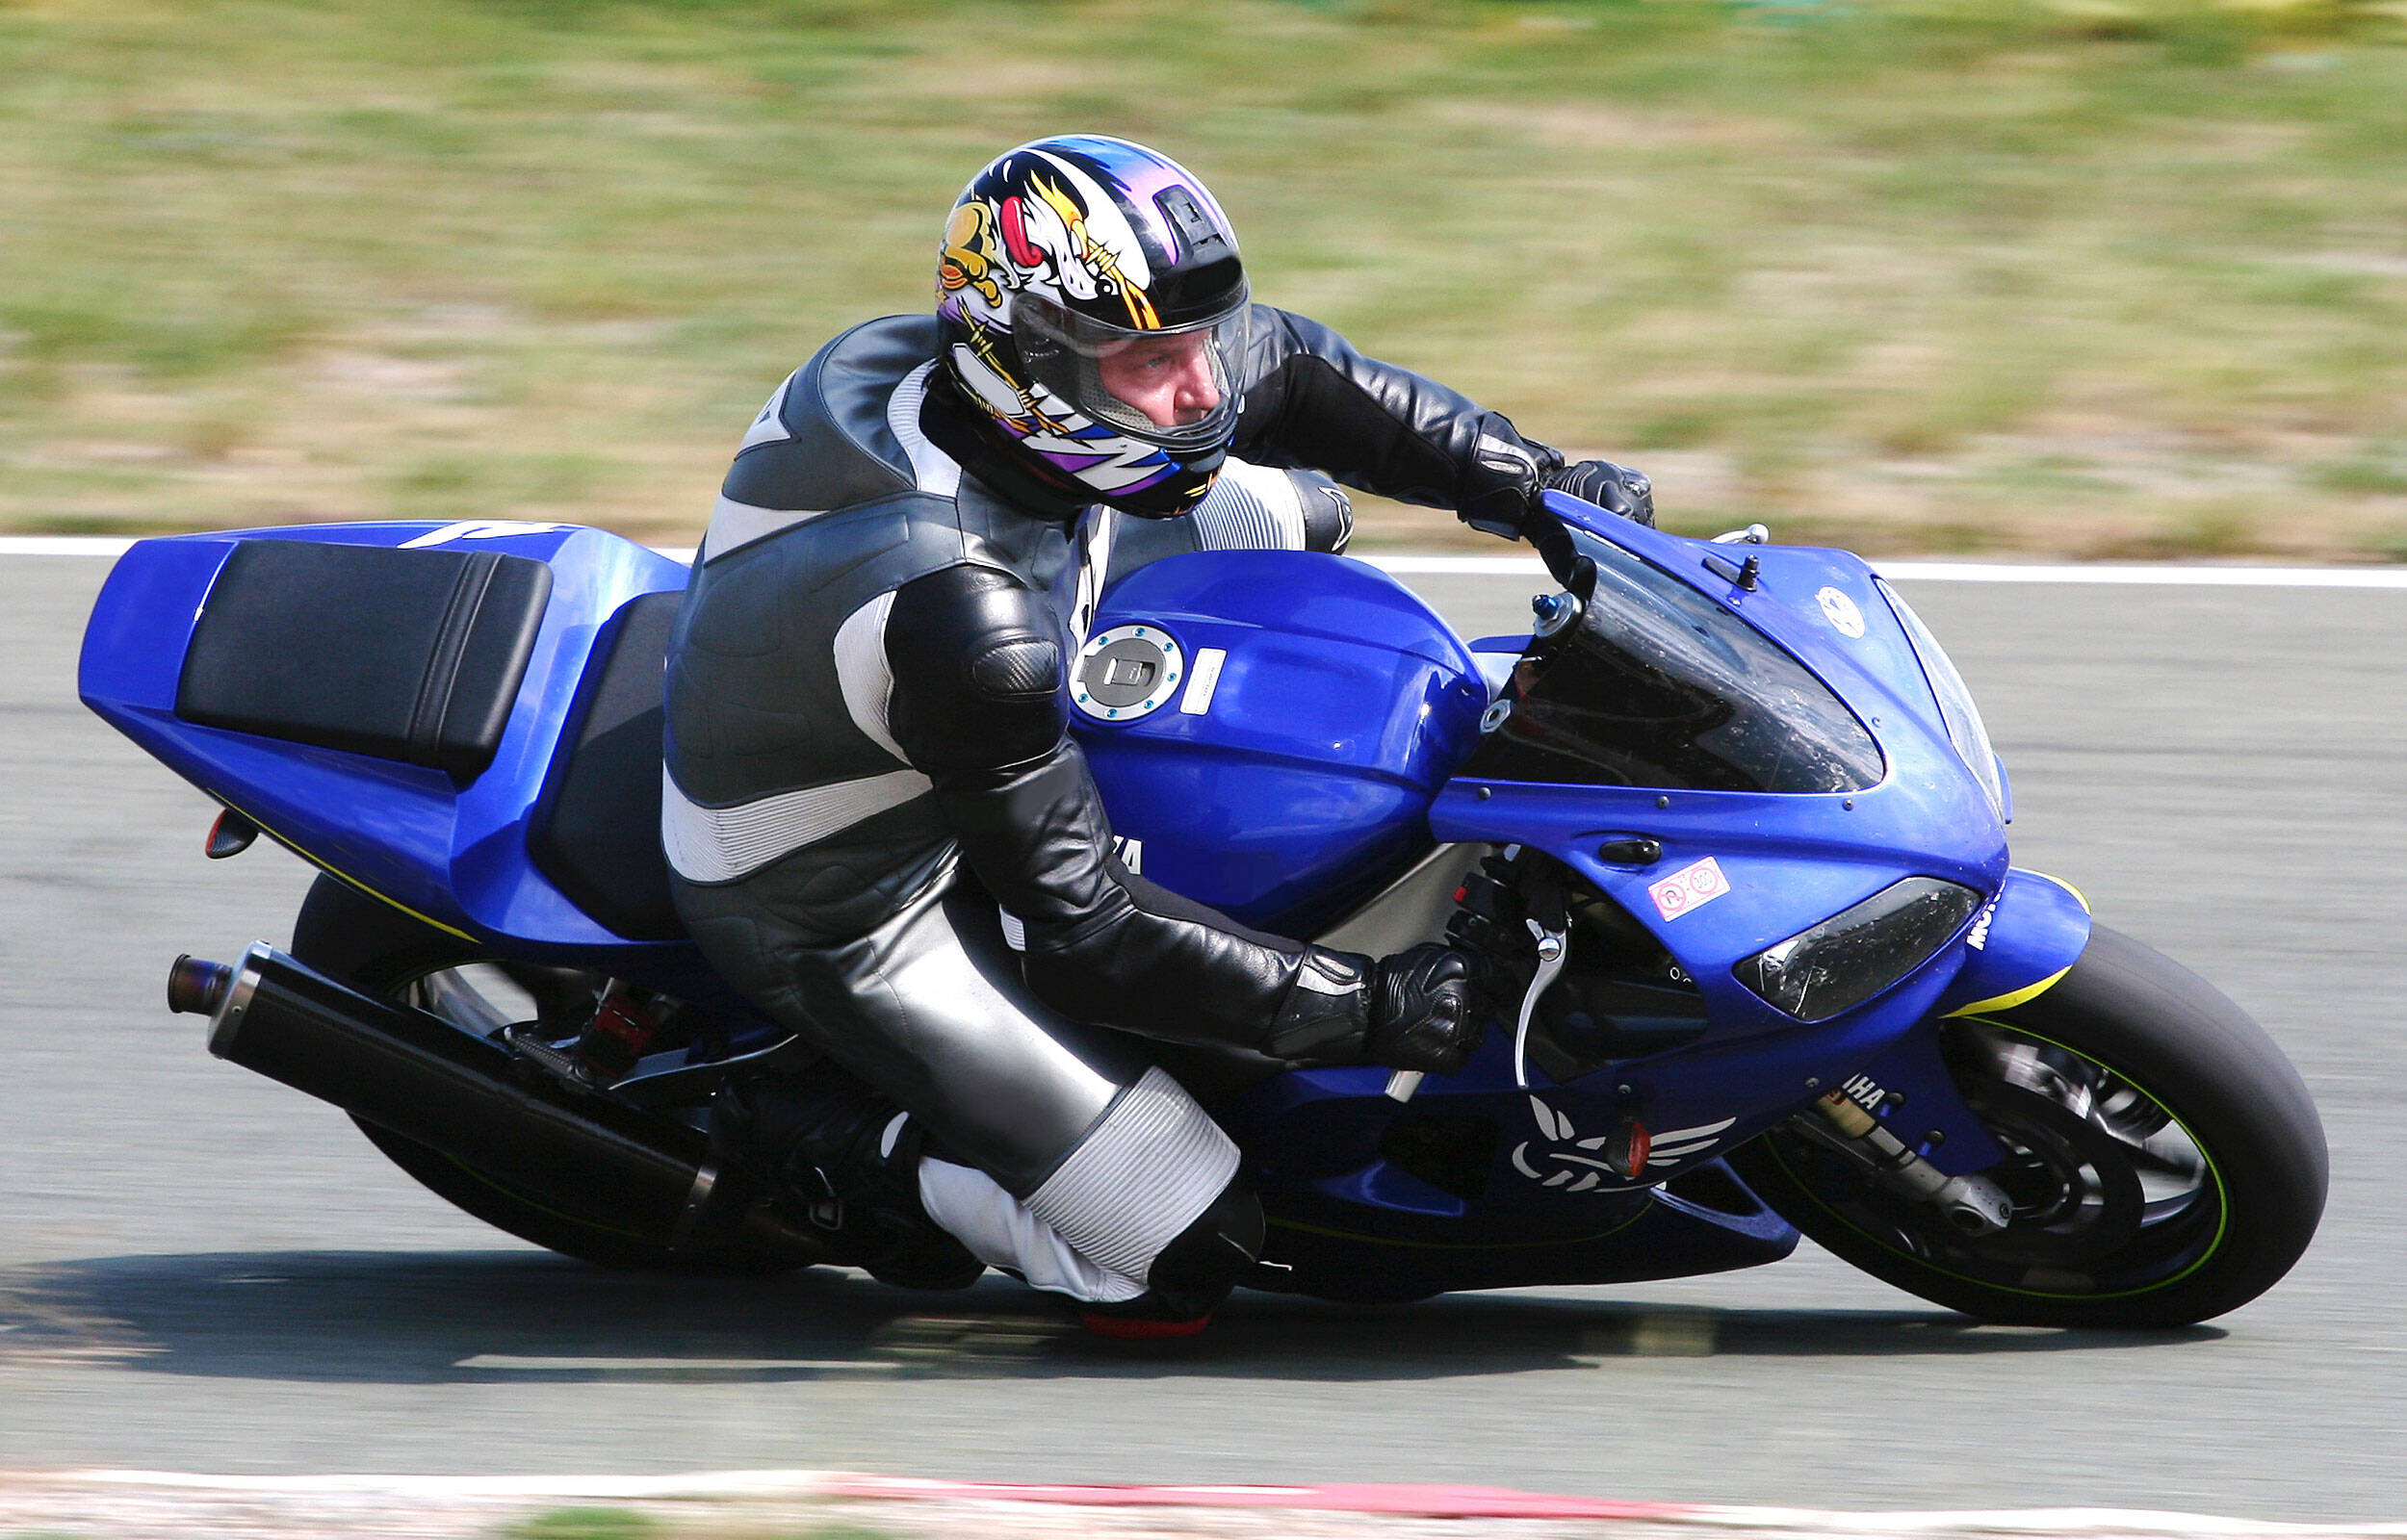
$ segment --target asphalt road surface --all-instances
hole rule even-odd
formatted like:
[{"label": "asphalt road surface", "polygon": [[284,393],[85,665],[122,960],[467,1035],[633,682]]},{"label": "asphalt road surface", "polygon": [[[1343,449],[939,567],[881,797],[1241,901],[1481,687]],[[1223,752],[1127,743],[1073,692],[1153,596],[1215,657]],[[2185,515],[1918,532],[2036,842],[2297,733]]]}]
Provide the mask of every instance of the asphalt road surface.
[{"label": "asphalt road surface", "polygon": [[[1070,1334],[1001,1279],[963,1296],[907,1296],[834,1271],[749,1285],[617,1277],[550,1258],[454,1214],[383,1163],[334,1111],[205,1056],[198,1023],[162,1009],[163,967],[178,950],[227,958],[257,937],[283,941],[309,873],[268,846],[223,865],[200,858],[208,805],[83,711],[73,696],[74,649],[104,560],[0,559],[0,1467],[92,1465],[232,1472],[566,1472],[818,1467],[961,1477],[1192,1481],[1462,1480],[1628,1498],[1874,1507],[2118,1505],[2298,1519],[2407,1519],[2407,592],[1917,583],[1910,592],[1981,694],[2018,790],[2017,858],[2083,886],[2102,918],[2198,966],[2267,1024],[2314,1087],[2332,1137],[2335,1185],[2321,1237],[2286,1284],[2213,1325],[2155,1338],[1977,1327],[1807,1251],[1773,1269],[1696,1282],[1464,1296],[1373,1312],[1246,1295],[1195,1345],[1136,1353]],[[1511,628],[1523,614],[1524,578],[1414,578],[1469,633]]]}]

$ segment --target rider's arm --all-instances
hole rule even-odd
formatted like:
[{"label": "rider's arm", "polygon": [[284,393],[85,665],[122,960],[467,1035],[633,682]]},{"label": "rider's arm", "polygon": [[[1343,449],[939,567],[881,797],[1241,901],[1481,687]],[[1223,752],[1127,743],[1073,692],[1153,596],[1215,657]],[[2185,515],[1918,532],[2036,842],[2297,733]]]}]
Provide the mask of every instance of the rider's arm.
[{"label": "rider's arm", "polygon": [[1371,959],[1247,933],[1126,873],[1113,858],[1109,823],[1081,752],[1068,736],[1060,689],[1064,667],[1055,618],[1045,599],[1001,570],[961,565],[917,579],[896,591],[884,629],[891,678],[887,727],[912,765],[931,778],[942,812],[972,871],[1024,932],[1024,973],[1041,999],[1069,1015],[1164,1038],[1235,1044],[1292,1063],[1356,1063],[1363,1053],[1378,978]]},{"label": "rider's arm", "polygon": [[1424,505],[1450,507],[1474,527],[1510,537],[1526,533],[1525,515],[1542,486],[1566,489],[1616,513],[1652,524],[1651,493],[1644,475],[1609,462],[1589,460],[1568,468],[1555,449],[1520,434],[1509,419],[1431,379],[1359,352],[1334,329],[1289,312],[1256,304],[1252,308],[1241,411],[1232,452],[1257,464],[1315,468],[1362,490]]},{"label": "rider's arm", "polygon": [[1245,387],[1233,452],[1255,463],[1318,469],[1353,486],[1409,502],[1454,508],[1466,522],[1493,533],[1514,535],[1543,475],[1564,464],[1560,452],[1518,432],[1509,419],[1413,371],[1364,356],[1329,326],[1272,307],[1256,304],[1252,310]]}]

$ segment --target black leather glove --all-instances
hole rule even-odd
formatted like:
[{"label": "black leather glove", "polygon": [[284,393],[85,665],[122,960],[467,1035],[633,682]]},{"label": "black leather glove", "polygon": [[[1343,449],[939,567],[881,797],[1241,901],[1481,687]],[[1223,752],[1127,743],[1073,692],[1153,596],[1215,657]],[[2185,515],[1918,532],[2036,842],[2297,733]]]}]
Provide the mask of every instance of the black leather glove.
[{"label": "black leather glove", "polygon": [[1381,960],[1375,966],[1364,1055],[1371,1062],[1401,1069],[1450,1075],[1461,1072],[1483,1034],[1471,1012],[1471,960],[1451,948],[1432,942]]},{"label": "black leather glove", "polygon": [[1637,470],[1601,460],[1588,460],[1563,466],[1540,476],[1543,487],[1571,495],[1651,528],[1655,522],[1650,479]]}]

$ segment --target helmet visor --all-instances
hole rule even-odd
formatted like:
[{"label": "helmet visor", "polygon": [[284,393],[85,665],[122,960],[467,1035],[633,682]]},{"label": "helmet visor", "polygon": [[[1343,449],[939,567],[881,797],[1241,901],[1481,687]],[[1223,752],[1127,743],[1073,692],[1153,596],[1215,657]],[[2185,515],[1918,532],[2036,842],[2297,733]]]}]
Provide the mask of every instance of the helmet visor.
[{"label": "helmet visor", "polygon": [[1152,329],[1125,328],[1071,311],[1041,295],[1023,292],[1014,297],[1012,322],[1022,356],[1035,381],[1085,415],[1137,440],[1178,452],[1223,447],[1232,431],[1239,405],[1234,385],[1246,345],[1249,307],[1242,290],[1230,306],[1211,318],[1183,325]]}]

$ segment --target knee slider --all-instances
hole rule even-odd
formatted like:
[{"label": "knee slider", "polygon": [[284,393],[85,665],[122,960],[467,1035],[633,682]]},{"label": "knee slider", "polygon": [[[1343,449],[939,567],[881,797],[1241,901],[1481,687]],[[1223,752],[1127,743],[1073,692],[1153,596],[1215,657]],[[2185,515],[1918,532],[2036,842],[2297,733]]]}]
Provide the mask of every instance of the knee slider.
[{"label": "knee slider", "polygon": [[1192,1314],[1204,1314],[1218,1304],[1248,1274],[1262,1251],[1266,1221],[1257,1196],[1242,1176],[1233,1177],[1216,1199],[1156,1256],[1149,1270],[1148,1283],[1154,1296]]}]

